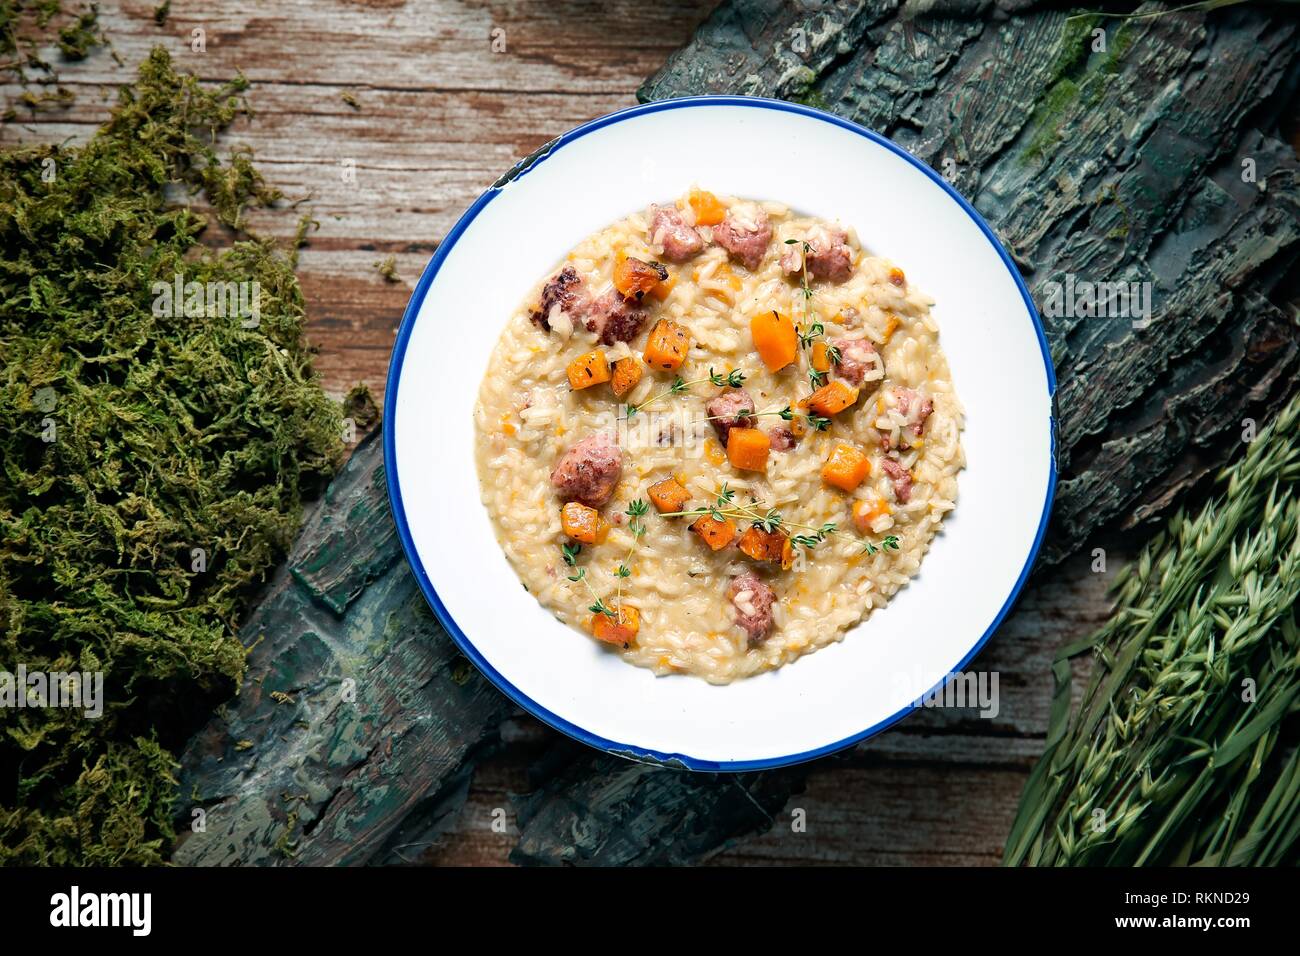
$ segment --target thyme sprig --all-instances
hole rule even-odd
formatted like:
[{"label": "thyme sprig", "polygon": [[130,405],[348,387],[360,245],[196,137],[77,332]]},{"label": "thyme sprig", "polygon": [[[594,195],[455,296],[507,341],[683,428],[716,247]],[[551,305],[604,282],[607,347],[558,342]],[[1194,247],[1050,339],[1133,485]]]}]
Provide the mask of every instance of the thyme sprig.
[{"label": "thyme sprig", "polygon": [[625,418],[629,420],[650,405],[668,397],[683,394],[692,386],[708,383],[721,387],[739,388],[743,383],[747,375],[742,369],[733,369],[724,374],[715,372],[711,366],[708,377],[691,381],[684,380],[680,375],[676,376],[668,389],[653,396],[638,404],[628,404],[625,408]]},{"label": "thyme sprig", "polygon": [[731,519],[746,521],[768,533],[772,533],[783,528],[799,529],[802,533],[792,536],[791,543],[811,550],[836,531],[836,523],[826,523],[820,526],[813,526],[791,521],[773,508],[767,508],[759,502],[753,500],[749,505],[735,503],[735,492],[725,481],[718,491],[712,505],[675,512],[662,512],[661,517],[676,517],[697,518],[708,516],[717,521]]},{"label": "thyme sprig", "polygon": [[865,553],[872,555],[876,554],[882,551],[896,551],[900,550],[900,543],[897,535],[887,535],[877,544],[869,540],[865,541],[862,550]]},{"label": "thyme sprig", "polygon": [[595,614],[602,614],[612,618],[617,618],[616,612],[608,607],[600,596],[596,594],[587,577],[586,567],[578,568],[575,573],[567,577],[568,580],[575,583],[580,582],[585,585],[593,601],[588,610]]},{"label": "thyme sprig", "polygon": [[751,411],[747,409],[740,409],[730,415],[716,415],[694,420],[690,424],[698,424],[716,420],[735,419],[742,423],[759,417],[770,416],[779,416],[782,420],[791,421],[795,414],[791,406],[787,405],[779,409],[774,408],[762,411]]},{"label": "thyme sprig", "polygon": [[802,252],[801,259],[801,274],[800,293],[805,304],[805,315],[807,315],[808,303],[814,294],[809,281],[807,267],[807,257],[814,250],[808,240],[788,239],[784,243],[788,245],[800,244]]},{"label": "thyme sprig", "polygon": [[643,519],[648,512],[648,504],[643,500],[638,498],[631,502],[625,512],[630,519],[628,527],[633,537],[632,543],[625,558],[615,571],[618,582],[616,594],[616,607],[621,610],[621,601],[623,580],[631,576],[630,562],[640,540],[644,536],[646,529]]}]

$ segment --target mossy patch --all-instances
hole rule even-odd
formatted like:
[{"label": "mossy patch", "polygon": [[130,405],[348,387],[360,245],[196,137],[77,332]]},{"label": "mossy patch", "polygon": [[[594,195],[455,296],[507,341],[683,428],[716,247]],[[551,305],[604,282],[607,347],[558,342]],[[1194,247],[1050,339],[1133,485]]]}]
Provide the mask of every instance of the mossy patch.
[{"label": "mossy patch", "polygon": [[[222,160],[214,150],[217,133],[245,111],[243,78],[214,89],[176,71],[160,47],[148,56],[107,122],[83,148],[35,145],[0,154],[0,670],[103,672],[105,707],[99,720],[67,708],[0,709],[0,863],[110,864],[162,862],[171,843],[174,753],[240,681],[246,655],[235,630],[248,599],[286,550],[299,527],[301,499],[319,489],[344,453],[342,410],[323,394],[303,338],[304,300],[294,273],[295,252],[241,232],[225,250],[199,243],[207,221],[194,205],[174,202],[176,186],[207,203],[215,219],[238,231],[248,205],[271,205],[279,195],[262,180],[245,149]],[[159,307],[158,288],[182,283],[253,285],[258,291],[258,321]]]}]

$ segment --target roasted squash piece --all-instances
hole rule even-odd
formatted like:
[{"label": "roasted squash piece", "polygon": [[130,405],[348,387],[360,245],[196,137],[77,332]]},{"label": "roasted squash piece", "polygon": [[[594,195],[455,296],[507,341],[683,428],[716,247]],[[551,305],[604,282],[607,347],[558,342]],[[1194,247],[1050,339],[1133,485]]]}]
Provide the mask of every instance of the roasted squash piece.
[{"label": "roasted squash piece", "polygon": [[678,369],[683,363],[692,344],[691,336],[683,327],[667,319],[660,319],[650,333],[644,355],[644,360],[654,368],[672,371]]},{"label": "roasted squash piece", "polygon": [[793,546],[788,535],[779,530],[768,531],[756,526],[751,526],[738,540],[737,547],[745,554],[755,560],[780,564],[783,569],[787,570],[793,565]]},{"label": "roasted squash piece", "polygon": [[859,447],[847,442],[840,441],[834,443],[822,469],[822,478],[826,483],[850,492],[854,491],[870,473],[870,463],[866,453]]},{"label": "roasted squash piece", "polygon": [[755,348],[764,364],[770,372],[776,372],[790,364],[795,360],[798,348],[798,338],[793,321],[787,316],[774,310],[756,315],[751,320],[751,334]]},{"label": "roasted squash piece", "polygon": [[695,215],[695,224],[699,226],[711,226],[722,222],[726,214],[726,208],[714,193],[693,188],[688,195],[688,202]]},{"label": "roasted squash piece", "polygon": [[869,498],[856,500],[853,504],[851,511],[853,523],[859,532],[864,534],[871,533],[873,525],[877,519],[886,514],[890,514],[892,510],[890,506],[882,497],[873,495]]},{"label": "roasted squash piece", "polygon": [[719,521],[710,515],[703,515],[690,526],[691,530],[698,534],[711,550],[718,551],[726,547],[736,538],[736,525],[733,519],[727,519]]},{"label": "roasted squash piece", "polygon": [[816,371],[822,373],[830,372],[831,364],[828,346],[823,342],[817,342],[812,345],[810,363],[812,368]]},{"label": "roasted squash piece", "polygon": [[660,302],[665,301],[677,282],[677,275],[670,272],[665,280],[659,282],[650,290],[648,294]]},{"label": "roasted squash piece", "polygon": [[660,513],[682,511],[691,496],[689,491],[673,478],[668,478],[651,485],[648,490],[648,495],[652,502]]},{"label": "roasted squash piece", "polygon": [[808,408],[820,415],[828,417],[832,416],[854,404],[859,396],[859,389],[846,384],[839,380],[833,380],[818,389],[806,399]]},{"label": "roasted squash piece", "polygon": [[611,370],[604,353],[599,350],[593,350],[577,357],[567,366],[567,376],[572,390],[579,390],[610,381]]},{"label": "roasted squash piece", "polygon": [[634,641],[639,631],[640,619],[639,610],[632,606],[624,604],[614,609],[616,616],[612,617],[603,613],[594,613],[591,622],[592,635],[601,641],[626,647]]},{"label": "roasted squash piece", "polygon": [[647,292],[652,292],[659,284],[667,281],[669,276],[666,267],[656,262],[648,263],[638,258],[627,256],[620,251],[617,258],[613,272],[613,282],[615,287],[625,299],[640,301]]},{"label": "roasted squash piece", "polygon": [[597,510],[575,501],[566,503],[561,510],[562,529],[565,535],[576,541],[589,544],[595,544],[603,542],[609,531],[609,524]]},{"label": "roasted squash piece", "polygon": [[733,466],[738,469],[756,471],[765,471],[771,444],[769,435],[761,429],[734,427],[729,430],[727,445],[727,456]]},{"label": "roasted squash piece", "polygon": [[612,367],[611,388],[616,397],[623,397],[639,384],[643,374],[643,368],[641,364],[635,357],[627,356],[616,361]]}]

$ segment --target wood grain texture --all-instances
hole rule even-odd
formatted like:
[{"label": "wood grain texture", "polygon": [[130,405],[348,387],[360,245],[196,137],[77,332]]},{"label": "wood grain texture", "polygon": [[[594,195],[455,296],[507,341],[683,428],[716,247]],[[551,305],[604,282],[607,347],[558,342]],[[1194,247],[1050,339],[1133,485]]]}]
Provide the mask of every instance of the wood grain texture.
[{"label": "wood grain texture", "polygon": [[[366,381],[381,402],[393,339],[410,292],[439,240],[478,195],[519,160],[558,133],[602,114],[635,104],[635,86],[688,38],[715,0],[668,0],[658,3],[527,0],[523,2],[473,2],[469,0],[282,0],[273,4],[252,0],[174,0],[165,25],[153,23],[154,0],[100,3],[100,20],[123,66],[104,49],[73,65],[49,54],[77,101],[67,110],[21,115],[18,122],[0,125],[0,146],[23,141],[83,141],[106,116],[114,93],[154,44],[163,44],[182,68],[215,83],[242,70],[252,83],[248,98],[257,116],[236,124],[224,142],[252,145],[268,179],[293,199],[309,197],[308,209],[319,224],[301,258],[300,277],[307,300],[310,339],[321,351],[317,365],[331,394],[341,395],[356,381]],[[249,225],[270,235],[292,236],[297,214],[255,213]],[[374,264],[394,255],[400,282],[385,282]],[[192,30],[203,29],[207,52],[191,50]],[[0,85],[0,103],[15,102],[20,88]],[[345,91],[357,99],[360,110],[343,101]]]}]

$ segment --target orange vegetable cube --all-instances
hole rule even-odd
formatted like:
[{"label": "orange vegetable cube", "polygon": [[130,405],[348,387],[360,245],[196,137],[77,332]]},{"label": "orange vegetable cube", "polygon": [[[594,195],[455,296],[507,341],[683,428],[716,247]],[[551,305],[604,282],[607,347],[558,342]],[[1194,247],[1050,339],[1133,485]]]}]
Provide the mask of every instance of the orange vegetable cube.
[{"label": "orange vegetable cube", "polygon": [[601,516],[597,510],[575,501],[566,503],[561,510],[562,531],[570,538],[583,543],[594,544],[603,542],[609,531],[609,523]]},{"label": "orange vegetable cube", "polygon": [[698,534],[711,550],[718,551],[728,546],[734,539],[736,535],[736,525],[733,519],[727,519],[719,521],[710,515],[703,515],[690,526],[691,530]]},{"label": "orange vegetable cube", "polygon": [[859,499],[854,502],[851,511],[853,523],[860,533],[866,534],[872,532],[872,526],[878,518],[888,514],[892,511],[889,505],[882,497],[874,496],[869,499]]},{"label": "orange vegetable cube", "polygon": [[667,319],[660,319],[650,333],[644,355],[645,361],[656,368],[670,371],[678,369],[684,361],[692,343],[689,333],[681,326]]},{"label": "orange vegetable cube", "polygon": [[668,478],[651,485],[648,490],[648,495],[652,502],[660,513],[682,511],[691,496],[689,491],[673,478]]},{"label": "orange vegetable cube", "polygon": [[666,279],[657,283],[654,287],[649,290],[649,295],[661,302],[665,300],[675,286],[677,279],[677,275],[670,272]]},{"label": "orange vegetable cube", "polygon": [[726,208],[713,193],[693,188],[688,195],[688,202],[695,214],[696,225],[711,226],[722,222],[726,214]]},{"label": "orange vegetable cube", "polygon": [[632,606],[624,604],[614,610],[616,615],[612,617],[603,613],[594,613],[591,622],[592,635],[601,641],[626,647],[632,643],[637,635],[640,623],[639,610]]},{"label": "orange vegetable cube", "polygon": [[621,252],[617,256],[613,274],[613,282],[615,287],[625,299],[635,299],[639,301],[646,293],[655,289],[658,284],[668,279],[667,269],[657,262],[648,263],[638,258],[627,256]]},{"label": "orange vegetable cube", "polygon": [[778,530],[769,532],[757,526],[751,526],[740,538],[736,545],[742,552],[755,560],[781,564],[782,568],[787,570],[793,565],[793,546],[788,535]]},{"label": "orange vegetable cube", "polygon": [[611,387],[615,396],[621,398],[632,390],[640,381],[643,375],[643,367],[635,357],[628,356],[615,361],[612,370]]},{"label": "orange vegetable cube", "polygon": [[891,283],[900,288],[905,285],[906,281],[905,274],[901,269],[894,267],[889,271],[888,278]]},{"label": "orange vegetable cube", "polygon": [[828,346],[823,342],[817,342],[813,344],[811,351],[811,366],[815,371],[824,373],[830,371],[831,365]]},{"label": "orange vegetable cube", "polygon": [[820,415],[827,417],[832,416],[854,404],[859,396],[859,391],[856,387],[850,386],[839,380],[833,380],[818,389],[806,400],[808,408]]},{"label": "orange vegetable cube", "polygon": [[764,364],[770,372],[776,372],[795,361],[798,348],[798,337],[792,319],[774,310],[756,315],[751,321],[751,333],[755,348]]},{"label": "orange vegetable cube", "polygon": [[770,449],[770,438],[766,432],[755,428],[732,427],[728,435],[727,448],[727,456],[733,466],[738,469],[765,472]]},{"label": "orange vegetable cube", "polygon": [[826,483],[850,492],[855,490],[870,473],[870,463],[866,453],[856,445],[841,441],[833,445],[822,470],[822,477]]},{"label": "orange vegetable cube", "polygon": [[567,366],[567,376],[572,390],[579,390],[610,381],[612,371],[604,354],[598,349],[579,356]]}]

